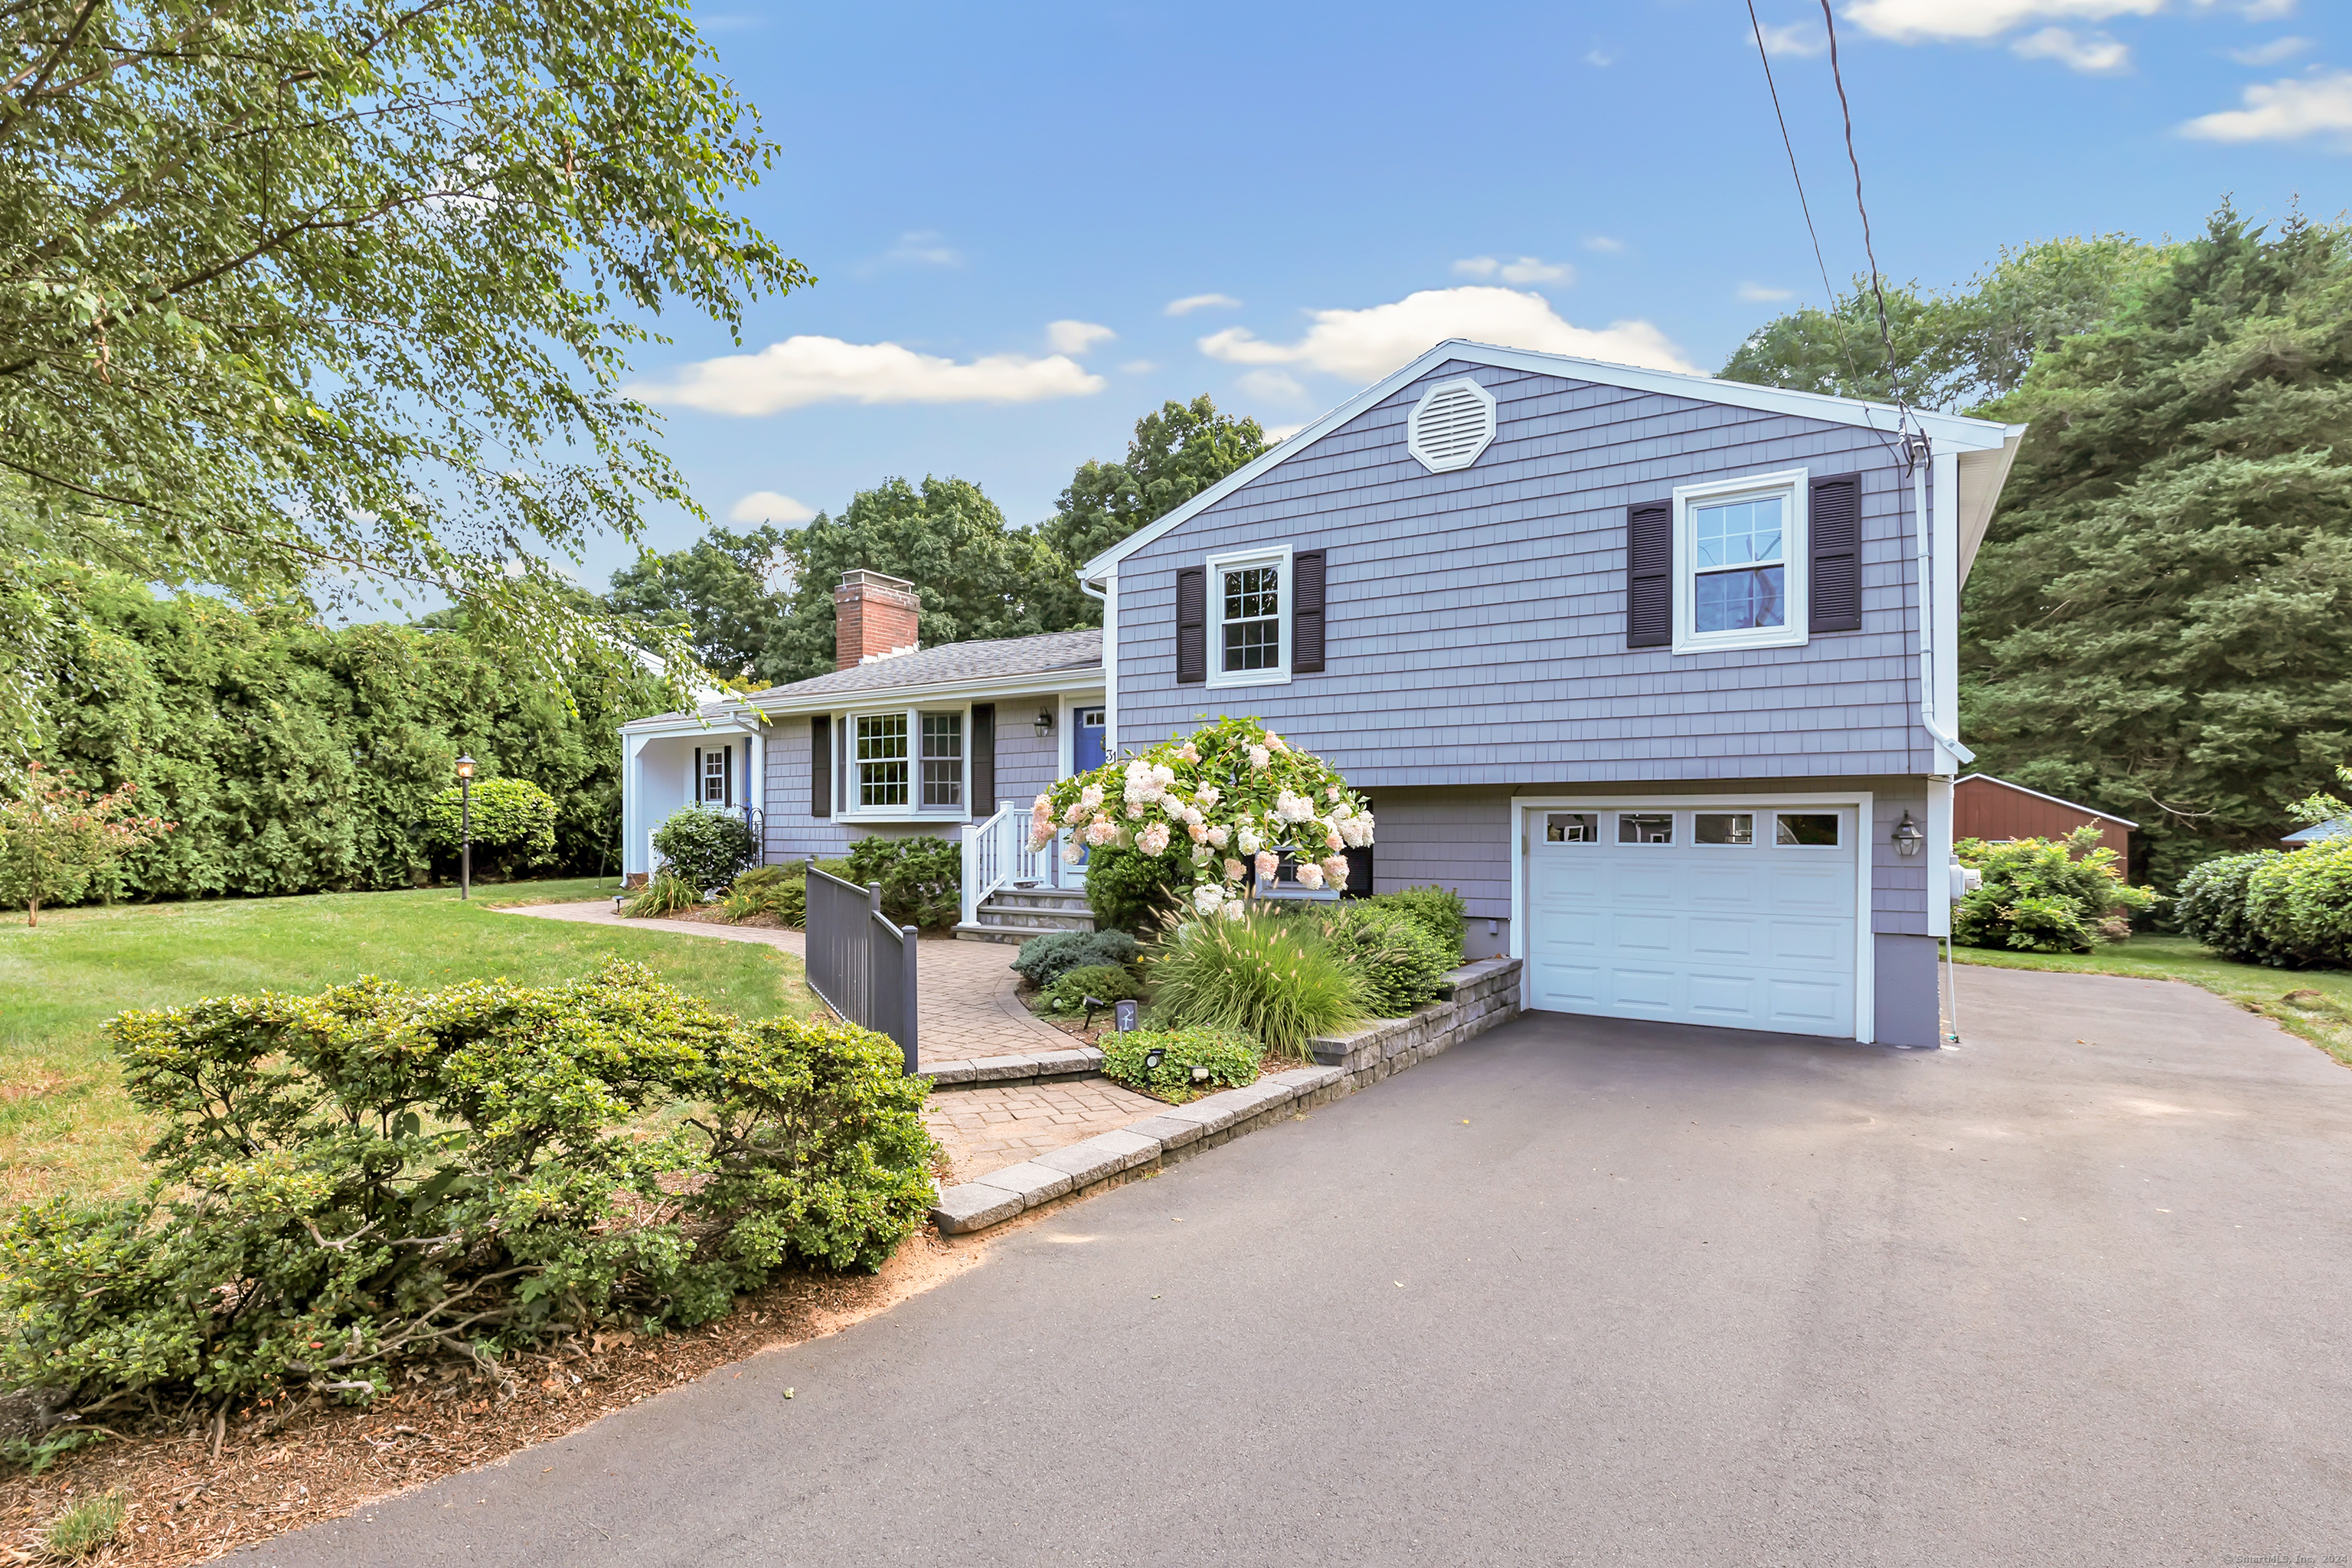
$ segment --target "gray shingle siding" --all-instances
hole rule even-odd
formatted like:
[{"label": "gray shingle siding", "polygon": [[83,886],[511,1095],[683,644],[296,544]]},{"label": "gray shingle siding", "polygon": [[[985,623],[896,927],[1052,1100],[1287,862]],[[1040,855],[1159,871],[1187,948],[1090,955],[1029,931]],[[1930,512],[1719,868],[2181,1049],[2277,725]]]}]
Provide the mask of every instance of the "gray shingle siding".
[{"label": "gray shingle siding", "polygon": [[[1200,711],[1252,712],[1337,763],[1361,787],[1915,773],[1933,765],[1916,718],[1915,595],[1908,498],[1889,450],[1868,430],[1457,362],[1438,369],[1119,564],[1120,732],[1130,744],[1189,727]],[[1803,647],[1689,654],[1623,647],[1624,507],[1669,496],[1675,484],[1804,465],[1814,474],[1863,474],[1864,630],[1818,636]],[[1174,570],[1217,550],[1280,543],[1328,549],[1328,670],[1276,688],[1179,688],[1172,683]],[[1431,381],[1473,374],[1498,398],[1498,437],[1471,468],[1433,476],[1404,452],[1403,417]]]},{"label": "gray shingle siding", "polygon": [[1034,734],[1034,719],[1039,706],[1051,706],[1051,700],[1013,700],[998,703],[996,725],[996,802],[982,803],[991,811],[1003,803],[1014,803],[1025,808],[1037,794],[1049,788],[1055,780],[1061,742],[1058,726],[1055,735],[1041,740]]},{"label": "gray shingle siding", "polygon": [[772,864],[803,859],[812,853],[829,859],[845,853],[853,835],[834,822],[810,817],[810,719],[803,717],[783,719],[765,728],[767,793],[763,820],[766,860]]}]

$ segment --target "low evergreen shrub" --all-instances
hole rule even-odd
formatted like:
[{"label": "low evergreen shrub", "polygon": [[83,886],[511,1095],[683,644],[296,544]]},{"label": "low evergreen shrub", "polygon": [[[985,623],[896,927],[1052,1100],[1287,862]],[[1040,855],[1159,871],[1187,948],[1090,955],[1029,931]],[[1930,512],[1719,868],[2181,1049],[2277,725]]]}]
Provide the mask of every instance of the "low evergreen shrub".
[{"label": "low evergreen shrub", "polygon": [[2172,913],[2183,933],[2237,961],[2279,967],[2352,967],[2352,837],[2337,837],[2292,851],[2265,850],[2208,860],[2192,869],[2182,882]]},{"label": "low evergreen shrub", "polygon": [[1304,1059],[1312,1037],[1350,1030],[1362,1021],[1366,1012],[1365,985],[1324,943],[1319,922],[1255,909],[1239,920],[1217,917],[1183,922],[1161,941],[1147,962],[1155,1019],[1179,1028],[1204,1028],[1249,1035],[1276,1055]]},{"label": "low evergreen shrub", "polygon": [[36,1390],[48,1428],[104,1422],[117,1411],[212,1413],[226,1402],[298,1390],[362,1403],[386,1390],[402,1362],[445,1353],[491,1363],[520,1346],[617,1321],[651,1328],[706,1321],[792,1259],[838,1268],[877,1267],[929,1210],[932,1144],[919,1120],[928,1083],[904,1076],[898,1047],[843,1024],[736,1020],[617,961],[588,979],[537,990],[485,981],[420,995],[370,977],[315,996],[235,996],[119,1016],[106,1027],[133,1101],[163,1124],[145,1192],[106,1202],[56,1201],[22,1208],[0,1234],[0,1388]]},{"label": "low evergreen shrub", "polygon": [[1409,916],[1452,952],[1454,961],[1448,967],[1458,966],[1464,952],[1466,931],[1466,902],[1457,889],[1432,885],[1402,889],[1359,901],[1371,907],[1393,910]]},{"label": "low evergreen shrub", "polygon": [[737,924],[755,915],[772,915],[784,926],[798,929],[805,926],[806,899],[805,866],[797,865],[772,865],[754,868],[739,876],[721,905],[729,922]]},{"label": "low evergreen shrub", "polygon": [[1354,973],[1362,984],[1366,1008],[1377,1017],[1403,1017],[1435,996],[1440,980],[1460,963],[1459,946],[1446,942],[1405,907],[1370,901],[1352,901],[1340,905],[1328,921],[1323,943],[1332,957]]},{"label": "low evergreen shrub", "polygon": [[673,874],[667,867],[656,870],[645,885],[623,905],[621,912],[625,918],[659,918],[699,907],[703,900],[702,894],[695,886]]},{"label": "low evergreen shrub", "polygon": [[[1245,1087],[1256,1079],[1262,1053],[1258,1041],[1236,1031],[1201,1028],[1137,1030],[1104,1036],[1100,1043],[1104,1055],[1103,1073],[1115,1080],[1178,1102],[1226,1088]],[[1164,1052],[1157,1068],[1146,1067],[1150,1052],[1156,1047]],[[1207,1077],[1196,1082],[1193,1068],[1205,1068]]]},{"label": "low evergreen shrub", "polygon": [[1068,971],[1094,965],[1124,966],[1134,964],[1140,950],[1135,938],[1122,931],[1100,931],[1092,932],[1058,931],[1031,939],[1021,945],[1010,966],[1034,987],[1045,990]]},{"label": "low evergreen shrub", "polygon": [[704,810],[689,806],[672,815],[654,835],[653,845],[675,876],[700,892],[728,889],[740,872],[757,862],[761,849],[747,822],[731,813]]},{"label": "low evergreen shrub", "polygon": [[2129,934],[2129,913],[2148,910],[2158,901],[2156,894],[2126,884],[2114,851],[2099,847],[2099,830],[2087,825],[2061,839],[2026,839],[1996,843],[1967,838],[1954,846],[1954,858],[1982,872],[1982,886],[1955,907],[1952,916],[1953,939],[1964,945],[2045,952],[2083,952]]},{"label": "low evergreen shrub", "polygon": [[857,840],[847,853],[845,878],[862,886],[879,882],[884,914],[897,923],[925,928],[954,924],[961,915],[961,847],[955,840],[925,835],[907,837],[870,837]]},{"label": "low evergreen shrub", "polygon": [[1139,997],[1143,994],[1133,977],[1125,967],[1108,964],[1094,964],[1067,970],[1045,991],[1045,998],[1055,1011],[1084,1012],[1088,996],[1105,1004]]}]

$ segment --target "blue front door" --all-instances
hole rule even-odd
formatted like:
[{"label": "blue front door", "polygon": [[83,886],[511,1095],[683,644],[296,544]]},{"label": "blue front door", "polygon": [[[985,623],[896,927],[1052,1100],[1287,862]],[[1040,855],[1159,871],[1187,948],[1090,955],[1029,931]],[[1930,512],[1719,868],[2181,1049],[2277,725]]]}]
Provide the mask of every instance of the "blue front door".
[{"label": "blue front door", "polygon": [[1105,761],[1105,709],[1101,705],[1076,709],[1074,716],[1075,727],[1072,738],[1072,765],[1074,773],[1083,773],[1100,766]]}]

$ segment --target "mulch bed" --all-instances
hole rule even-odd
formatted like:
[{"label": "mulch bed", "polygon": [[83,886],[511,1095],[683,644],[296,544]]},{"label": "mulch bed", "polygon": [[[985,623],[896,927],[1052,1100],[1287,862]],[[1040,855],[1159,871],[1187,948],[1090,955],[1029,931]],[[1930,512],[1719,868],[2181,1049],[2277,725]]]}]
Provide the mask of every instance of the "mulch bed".
[{"label": "mulch bed", "polygon": [[73,1501],[112,1490],[130,1505],[120,1537],[82,1562],[161,1568],[203,1561],[555,1438],[748,1355],[834,1332],[947,1279],[979,1261],[978,1245],[948,1242],[925,1226],[875,1276],[800,1273],[739,1300],[732,1314],[698,1328],[650,1337],[617,1331],[509,1360],[487,1378],[460,1364],[419,1369],[425,1375],[364,1409],[299,1400],[233,1411],[216,1459],[206,1429],[130,1434],[64,1455],[42,1474],[0,1477],[0,1561],[42,1561],[41,1531]]}]

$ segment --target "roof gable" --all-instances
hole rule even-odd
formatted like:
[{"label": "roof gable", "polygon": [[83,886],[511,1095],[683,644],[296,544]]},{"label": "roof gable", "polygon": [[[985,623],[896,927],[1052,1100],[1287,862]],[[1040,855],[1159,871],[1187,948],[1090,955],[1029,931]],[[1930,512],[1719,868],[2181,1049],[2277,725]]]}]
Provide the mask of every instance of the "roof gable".
[{"label": "roof gable", "polygon": [[[1898,428],[1898,411],[1892,405],[1551,354],[1448,339],[1304,427],[1289,438],[1078,568],[1081,580],[1092,581],[1129,554],[1143,548],[1300,453],[1322,437],[1342,426],[1442,365],[1451,363],[1486,365],[1788,415],[1871,429],[1891,437]],[[1915,411],[1913,416],[1939,447],[1965,452],[1997,451],[2021,434],[2023,426],[1937,413]]]}]

